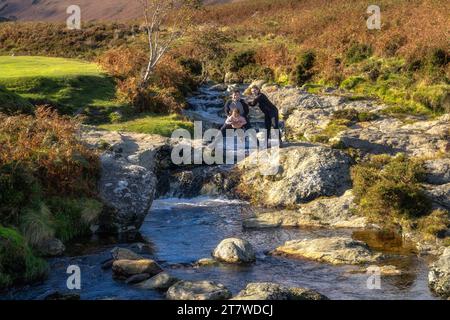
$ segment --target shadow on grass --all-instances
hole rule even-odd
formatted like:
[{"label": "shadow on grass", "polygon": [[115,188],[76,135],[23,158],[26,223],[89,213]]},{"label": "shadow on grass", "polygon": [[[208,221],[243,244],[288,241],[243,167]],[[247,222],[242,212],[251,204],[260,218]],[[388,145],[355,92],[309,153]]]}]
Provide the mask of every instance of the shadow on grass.
[{"label": "shadow on grass", "polygon": [[54,77],[56,78],[47,77],[2,79],[0,83],[4,85],[7,89],[27,99],[34,104],[49,104],[55,107],[63,114],[69,114],[80,113],[86,108],[93,108],[105,112],[105,109],[115,109],[123,105],[116,101],[116,92],[114,79],[104,76],[81,75],[70,77]]}]

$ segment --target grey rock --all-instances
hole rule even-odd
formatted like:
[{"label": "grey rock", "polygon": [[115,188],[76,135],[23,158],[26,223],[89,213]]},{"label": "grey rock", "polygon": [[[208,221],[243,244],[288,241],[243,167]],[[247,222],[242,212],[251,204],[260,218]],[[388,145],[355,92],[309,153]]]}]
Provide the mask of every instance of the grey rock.
[{"label": "grey rock", "polygon": [[430,266],[429,277],[428,275],[429,285],[431,290],[440,296],[444,298],[450,298],[450,248],[447,247],[444,252],[437,261]]},{"label": "grey rock", "polygon": [[114,278],[126,280],[132,276],[146,273],[152,276],[157,274],[163,271],[161,267],[154,261],[150,259],[144,259],[140,260],[117,260],[113,262],[112,269]]},{"label": "grey rock", "polygon": [[256,153],[243,161],[238,165],[241,175],[240,184],[238,188],[242,196],[250,198],[259,204],[271,207],[287,206],[291,207],[303,203],[309,202],[319,197],[340,195],[350,188],[350,167],[352,160],[343,152],[326,147],[303,144],[296,146],[292,146],[280,149],[279,154],[279,161],[259,161],[262,159],[266,160],[272,157],[262,152]]},{"label": "grey rock", "polygon": [[314,290],[302,288],[292,287],[294,288],[288,287],[274,283],[266,282],[260,283],[249,283],[244,290],[240,291],[232,300],[328,300],[328,298]]},{"label": "grey rock", "polygon": [[111,255],[114,260],[141,260],[144,258],[143,257],[132,251],[128,249],[119,247],[115,247],[110,251]]},{"label": "grey rock", "polygon": [[245,228],[253,228],[257,229],[264,228],[289,227],[322,227],[345,228],[363,228],[368,225],[367,218],[359,216],[354,213],[356,206],[354,203],[354,197],[351,190],[350,190],[340,197],[324,198],[320,198],[306,204],[301,204],[297,210],[279,210],[257,213],[252,217],[244,220],[243,224]]},{"label": "grey rock", "polygon": [[64,244],[60,240],[56,238],[52,238],[44,241],[43,242],[38,244],[37,247],[38,251],[44,256],[51,257],[55,256],[59,256],[63,254],[65,250],[65,248]]},{"label": "grey rock", "polygon": [[441,159],[436,159],[425,161],[424,167],[427,171],[426,182],[430,184],[438,185],[450,183],[450,158],[439,158]]},{"label": "grey rock", "polygon": [[273,253],[300,258],[304,258],[335,265],[346,264],[354,264],[373,263],[379,261],[381,255],[371,251],[365,243],[348,238],[342,237],[334,237],[330,238],[321,238],[309,240],[296,240],[288,241],[283,245],[277,248]]},{"label": "grey rock", "polygon": [[137,288],[149,290],[166,290],[180,280],[172,276],[168,273],[166,272],[162,272],[158,274],[149,279],[144,281],[137,284],[136,285]]},{"label": "grey rock", "polygon": [[251,244],[247,241],[242,239],[234,238],[228,238],[220,242],[213,252],[213,257],[220,261],[230,263],[247,263],[254,262],[256,258],[254,249]]},{"label": "grey rock", "polygon": [[231,292],[222,284],[210,281],[179,281],[170,287],[166,293],[166,297],[170,300],[223,300],[231,298]]},{"label": "grey rock", "polygon": [[106,207],[105,211],[101,218],[99,231],[122,232],[134,231],[139,229],[143,222],[145,217],[149,210],[153,201],[157,183],[156,171],[165,163],[161,156],[167,146],[168,140],[160,136],[131,133],[122,134],[117,132],[103,131],[85,127],[82,133],[82,137],[86,143],[96,149],[106,143],[110,147],[100,155],[101,167],[101,175],[99,183],[99,190],[100,196]]}]

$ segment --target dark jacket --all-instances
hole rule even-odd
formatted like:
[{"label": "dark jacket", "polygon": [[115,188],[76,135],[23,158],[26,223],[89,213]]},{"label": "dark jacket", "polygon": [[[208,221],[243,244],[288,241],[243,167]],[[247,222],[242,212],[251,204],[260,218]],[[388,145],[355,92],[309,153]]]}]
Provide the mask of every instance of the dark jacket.
[{"label": "dark jacket", "polygon": [[276,106],[269,100],[267,96],[261,93],[256,96],[257,97],[251,98],[248,102],[249,106],[254,106],[258,105],[261,111],[267,116],[275,116],[279,112]]},{"label": "dark jacket", "polygon": [[[240,99],[240,103],[242,104],[244,110],[244,114],[241,114],[241,116],[243,116],[248,122],[249,108],[249,107],[247,103],[242,99]],[[233,102],[232,100],[228,100],[225,105],[224,109],[225,113],[227,116],[229,115],[231,111],[230,107]]]}]

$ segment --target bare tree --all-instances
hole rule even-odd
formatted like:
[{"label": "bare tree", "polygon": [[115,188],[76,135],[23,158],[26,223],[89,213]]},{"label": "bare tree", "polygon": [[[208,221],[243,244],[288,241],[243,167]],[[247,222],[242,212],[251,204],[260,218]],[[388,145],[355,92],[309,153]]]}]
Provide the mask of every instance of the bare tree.
[{"label": "bare tree", "polygon": [[141,89],[147,87],[151,76],[155,68],[160,60],[177,39],[183,36],[192,22],[194,10],[198,8],[202,1],[184,0],[138,0],[142,6],[144,21],[144,26],[148,40],[148,60],[146,68],[142,76],[140,85]]}]

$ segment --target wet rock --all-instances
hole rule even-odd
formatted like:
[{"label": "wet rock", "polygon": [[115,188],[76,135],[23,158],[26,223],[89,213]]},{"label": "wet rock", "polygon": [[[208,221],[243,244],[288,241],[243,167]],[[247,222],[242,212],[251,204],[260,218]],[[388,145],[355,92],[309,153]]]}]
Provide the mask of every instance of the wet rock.
[{"label": "wet rock", "polygon": [[291,207],[303,203],[309,202],[319,197],[340,195],[350,188],[350,176],[349,172],[351,160],[345,153],[326,147],[304,144],[296,146],[292,146],[280,149],[278,159],[265,152],[260,152],[249,157],[239,164],[241,179],[238,189],[241,196],[247,198],[260,205],[275,207],[286,206]]},{"label": "wet rock", "polygon": [[440,296],[444,298],[450,298],[450,249],[448,246],[444,252],[436,262],[431,265],[428,277],[429,283],[431,290]]},{"label": "wet rock", "polygon": [[355,215],[353,211],[357,208],[354,202],[354,197],[351,190],[339,197],[327,198],[320,198],[309,203],[300,205],[299,210],[280,210],[261,213],[256,213],[254,217],[244,220],[243,224],[245,228],[255,228],[294,227],[323,227],[346,228],[362,228],[367,227],[368,223],[366,218]]},{"label": "wet rock", "polygon": [[176,170],[168,173],[164,178],[160,180],[158,187],[158,195],[166,197],[191,198],[202,195],[214,196],[221,195],[228,195],[232,196],[237,182],[237,176],[233,175],[232,168],[231,166],[202,166],[189,169]]},{"label": "wet rock", "polygon": [[166,290],[180,280],[172,276],[168,273],[166,272],[162,272],[158,274],[149,279],[144,281],[137,284],[136,285],[137,288],[149,290]]},{"label": "wet rock", "polygon": [[213,257],[220,261],[228,263],[247,263],[254,262],[256,259],[255,252],[251,244],[247,241],[242,239],[236,238],[230,238],[224,240],[217,246],[213,252]]},{"label": "wet rock", "polygon": [[345,264],[354,264],[373,263],[379,261],[381,255],[372,252],[365,243],[348,238],[340,237],[334,237],[330,238],[321,238],[309,240],[296,240],[288,241],[283,245],[274,250],[273,253],[300,258],[304,258],[336,265]]},{"label": "wet rock", "polygon": [[302,288],[292,287],[294,288],[288,287],[274,283],[266,282],[261,283],[249,283],[244,290],[240,291],[232,300],[328,300],[327,297],[313,290]]},{"label": "wet rock", "polygon": [[150,278],[150,275],[147,273],[142,273],[144,274],[140,274],[134,275],[132,276],[127,279],[126,279],[125,283],[128,284],[133,284],[140,283]]},{"label": "wet rock", "polygon": [[124,248],[116,247],[110,251],[111,255],[114,260],[141,260],[144,258],[131,250]]},{"label": "wet rock", "polygon": [[37,248],[40,253],[44,256],[49,257],[60,256],[64,253],[65,249],[65,247],[63,243],[59,239],[53,238],[44,241],[37,245]]},{"label": "wet rock", "polygon": [[161,161],[159,154],[167,144],[168,140],[159,136],[130,133],[122,134],[117,132],[101,131],[86,127],[83,131],[83,139],[94,148],[98,148],[103,144],[108,144],[109,148],[100,155],[101,167],[101,175],[98,187],[100,196],[106,208],[100,220],[100,232],[127,232],[139,229],[153,201],[157,182],[156,173]]},{"label": "wet rock", "polygon": [[113,262],[112,269],[114,278],[126,280],[132,276],[146,273],[152,276],[157,274],[163,271],[161,267],[154,261],[150,259],[144,259],[140,260],[117,260]]},{"label": "wet rock", "polygon": [[166,293],[166,297],[170,300],[223,300],[231,298],[231,292],[222,284],[210,281],[179,281],[170,287]]},{"label": "wet rock", "polygon": [[199,259],[194,265],[194,266],[199,267],[205,267],[214,266],[218,265],[218,261],[214,259],[210,258],[201,258],[203,259]]}]

